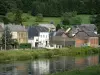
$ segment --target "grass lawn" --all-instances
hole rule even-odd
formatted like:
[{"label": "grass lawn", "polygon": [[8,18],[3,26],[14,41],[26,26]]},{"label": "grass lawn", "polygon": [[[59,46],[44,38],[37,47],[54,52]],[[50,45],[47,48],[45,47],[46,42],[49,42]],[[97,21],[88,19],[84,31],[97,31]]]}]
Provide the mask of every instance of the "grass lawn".
[{"label": "grass lawn", "polygon": [[[44,17],[44,18],[43,22],[39,22],[42,23],[47,23],[54,22],[55,25],[60,24],[61,20],[61,18],[59,17]],[[90,15],[78,15],[82,20],[82,24],[89,24],[90,23],[89,19]],[[36,23],[35,20],[36,17],[32,16],[34,17],[30,17],[29,21],[28,19],[27,22],[23,22],[24,25],[31,25]]]},{"label": "grass lawn", "polygon": [[90,24],[90,19],[89,21],[90,15],[78,15],[82,20],[82,24]]},{"label": "grass lawn", "polygon": [[98,65],[96,66],[88,67],[88,68],[81,70],[77,70],[71,71],[61,72],[53,74],[50,75],[100,75],[100,65]]}]

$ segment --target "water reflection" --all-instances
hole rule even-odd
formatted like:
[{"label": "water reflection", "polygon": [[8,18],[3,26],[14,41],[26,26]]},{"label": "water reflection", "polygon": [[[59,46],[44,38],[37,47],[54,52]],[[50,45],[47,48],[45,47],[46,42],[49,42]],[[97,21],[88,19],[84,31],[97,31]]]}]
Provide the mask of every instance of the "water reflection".
[{"label": "water reflection", "polygon": [[98,55],[93,55],[95,56],[81,57],[61,57],[56,59],[48,60],[39,60],[26,63],[27,62],[23,63],[18,63],[8,64],[4,64],[6,65],[0,64],[0,75],[44,75],[50,73],[54,73],[60,71],[65,71],[73,69],[79,69],[89,66],[91,66],[99,64],[100,58],[99,58],[100,56]]}]

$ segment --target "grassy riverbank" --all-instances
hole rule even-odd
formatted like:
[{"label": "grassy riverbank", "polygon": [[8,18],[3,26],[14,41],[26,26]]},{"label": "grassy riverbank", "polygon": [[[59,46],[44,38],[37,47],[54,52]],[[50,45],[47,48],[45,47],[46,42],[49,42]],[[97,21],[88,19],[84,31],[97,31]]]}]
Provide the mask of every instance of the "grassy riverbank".
[{"label": "grassy riverbank", "polygon": [[90,47],[84,48],[76,48],[72,47],[74,48],[67,48],[59,49],[51,50],[41,49],[27,50],[16,50],[4,51],[0,51],[0,63],[8,62],[6,63],[14,61],[19,61],[30,60],[31,59],[32,60],[40,58],[49,58],[63,56],[81,56],[79,55],[83,56],[86,55],[90,55],[99,53],[99,48],[88,48]]},{"label": "grassy riverbank", "polygon": [[71,71],[61,72],[53,74],[50,75],[100,75],[100,65],[96,65],[98,66],[89,67],[85,69],[81,70],[77,70]]}]

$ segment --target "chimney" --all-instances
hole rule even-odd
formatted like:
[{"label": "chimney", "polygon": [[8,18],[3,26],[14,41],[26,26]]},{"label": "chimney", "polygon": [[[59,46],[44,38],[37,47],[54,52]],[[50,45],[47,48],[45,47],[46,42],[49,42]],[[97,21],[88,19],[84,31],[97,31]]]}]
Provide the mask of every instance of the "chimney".
[{"label": "chimney", "polygon": [[65,33],[68,33],[71,29],[72,28],[68,28]]}]

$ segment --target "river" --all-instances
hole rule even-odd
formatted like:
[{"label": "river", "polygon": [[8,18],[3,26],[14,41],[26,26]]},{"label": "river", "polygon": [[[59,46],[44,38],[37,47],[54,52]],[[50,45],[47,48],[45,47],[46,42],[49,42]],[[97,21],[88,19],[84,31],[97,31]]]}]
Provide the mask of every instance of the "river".
[{"label": "river", "polygon": [[79,57],[69,57],[71,56],[67,57],[63,57],[51,59],[47,59],[43,60],[45,59],[32,61],[26,62],[14,62],[11,64],[0,64],[0,75],[45,75],[53,73],[62,71],[66,71],[76,69],[80,69],[84,68],[88,66],[98,65],[100,62],[100,56],[98,55],[91,55],[93,56]]}]

